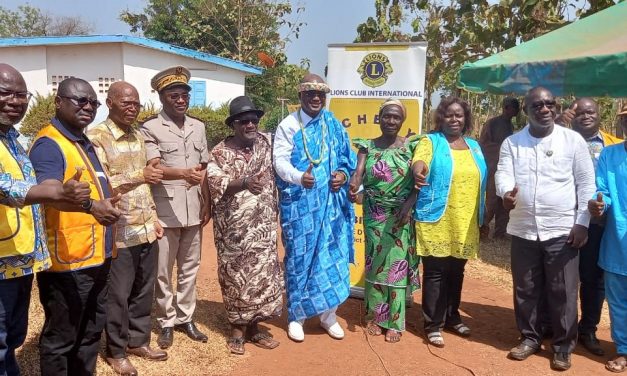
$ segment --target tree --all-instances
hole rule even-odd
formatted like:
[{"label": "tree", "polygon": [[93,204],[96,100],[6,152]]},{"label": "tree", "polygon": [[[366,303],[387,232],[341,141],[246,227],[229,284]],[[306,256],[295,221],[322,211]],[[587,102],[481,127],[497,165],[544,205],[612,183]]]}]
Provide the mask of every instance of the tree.
[{"label": "tree", "polygon": [[22,37],[45,36],[68,35],[84,35],[92,32],[92,27],[79,17],[54,16],[35,7],[28,5],[21,5],[14,11],[4,8],[0,6],[0,37]]},{"label": "tree", "polygon": [[[358,36],[355,40],[359,42],[380,41],[428,41],[425,106],[428,114],[431,94],[437,91],[447,94],[454,93],[457,73],[464,63],[472,62],[499,52],[554,30],[579,18],[585,17],[615,4],[614,0],[582,0],[578,1],[560,0],[502,0],[497,3],[485,0],[453,0],[449,1],[405,0],[375,0],[376,18],[369,18],[357,28]],[[496,105],[491,101],[477,100],[477,106]],[[403,31],[409,23],[411,32]]]},{"label": "tree", "polygon": [[[132,32],[142,32],[146,37],[172,44],[197,50],[255,65],[260,64],[258,53],[264,53],[273,61],[261,76],[247,78],[247,90],[257,106],[268,109],[277,104],[277,98],[284,95],[280,88],[286,87],[285,82],[292,80],[293,73],[299,67],[286,64],[285,47],[292,37],[297,38],[303,23],[288,19],[292,12],[292,6],[288,1],[240,0],[150,0],[142,13],[122,12],[121,19],[130,26]],[[305,9],[299,6],[296,10],[296,16]],[[287,31],[283,37],[279,32],[280,28]],[[291,87],[295,93],[296,82]]]},{"label": "tree", "polygon": [[43,127],[50,123],[50,119],[54,118],[55,112],[55,95],[51,94],[44,96],[38,93],[32,99],[34,102],[29,109],[21,123],[20,129],[20,133],[31,140],[32,140]]}]

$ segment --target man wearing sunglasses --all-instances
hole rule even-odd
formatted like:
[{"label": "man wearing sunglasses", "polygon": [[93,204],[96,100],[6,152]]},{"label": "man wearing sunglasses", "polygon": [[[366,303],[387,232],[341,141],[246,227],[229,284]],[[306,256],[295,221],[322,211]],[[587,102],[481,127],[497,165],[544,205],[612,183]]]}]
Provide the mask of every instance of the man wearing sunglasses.
[{"label": "man wearing sunglasses", "polygon": [[[155,286],[155,293],[157,304],[157,320],[161,329],[156,343],[163,349],[167,349],[173,344],[173,328],[184,332],[192,340],[206,342],[208,337],[198,330],[192,319],[196,304],[196,278],[200,263],[202,227],[209,221],[209,201],[202,198],[200,184],[209,158],[204,123],[187,115],[191,89],[188,83],[191,74],[186,68],[178,66],[170,68],[156,74],[151,81],[152,88],[158,92],[163,107],[159,114],[147,120],[140,128],[145,140],[148,163],[163,171],[162,183],[152,185],[152,192],[159,220],[164,229],[164,236],[158,240],[157,280]],[[172,281],[173,265],[177,262],[176,293]]]},{"label": "man wearing sunglasses", "polygon": [[26,152],[18,141],[19,133],[14,127],[25,115],[31,95],[27,90],[25,80],[19,72],[9,65],[0,63],[0,215],[3,219],[0,223],[0,375],[20,375],[14,351],[23,344],[27,331],[29,305],[31,298],[31,288],[34,274],[49,268],[51,262],[46,241],[40,204],[53,202],[80,203],[89,198],[90,190],[88,183],[70,179],[61,185],[47,181],[37,184],[34,170]]},{"label": "man wearing sunglasses", "polygon": [[163,235],[163,230],[159,223],[149,185],[160,183],[163,176],[163,171],[146,162],[146,151],[143,138],[140,133],[134,126],[141,107],[139,95],[135,87],[124,81],[114,82],[109,88],[106,103],[109,110],[108,118],[103,122],[89,129],[87,135],[96,147],[96,151],[111,181],[114,191],[124,194],[117,206],[123,214],[116,224],[116,245],[118,249],[118,257],[112,261],[109,282],[109,292],[107,304],[107,320],[105,329],[107,341],[106,352],[106,359],[116,373],[126,375],[137,374],[136,370],[128,358],[129,353],[149,360],[160,361],[167,359],[167,354],[164,350],[150,348],[151,312],[156,272],[157,250],[153,245],[156,239]]},{"label": "man wearing sunglasses", "polygon": [[507,232],[512,235],[511,250],[511,263],[514,291],[514,310],[518,328],[521,333],[522,341],[509,351],[509,357],[516,360],[523,360],[540,350],[543,336],[542,318],[546,311],[550,319],[553,335],[552,343],[553,357],[551,367],[556,370],[567,370],[571,365],[571,354],[577,342],[577,303],[579,276],[579,248],[583,247],[587,240],[590,217],[587,207],[587,201],[596,191],[594,169],[585,140],[576,132],[555,124],[556,102],[551,92],[542,87],[535,87],[526,94],[524,101],[524,110],[528,117],[528,125],[521,131],[507,138],[501,147],[499,161],[495,177],[497,193],[502,198],[506,209],[511,209]]},{"label": "man wearing sunglasses", "polygon": [[62,204],[54,203],[45,205],[45,218],[49,252],[52,260],[50,269],[37,275],[40,297],[45,313],[45,320],[39,344],[41,375],[75,374],[92,374],[95,370],[101,333],[104,328],[107,293],[107,281],[114,249],[114,237],[112,225],[119,219],[120,212],[115,206],[120,197],[112,197],[113,192],[93,145],[83,132],[92,121],[100,104],[92,87],[88,82],[78,78],[68,78],[60,83],[55,101],[56,113],[50,124],[39,132],[31,149],[30,156],[39,182],[50,181],[59,185],[72,178],[88,183],[91,188],[91,197],[80,204]]}]

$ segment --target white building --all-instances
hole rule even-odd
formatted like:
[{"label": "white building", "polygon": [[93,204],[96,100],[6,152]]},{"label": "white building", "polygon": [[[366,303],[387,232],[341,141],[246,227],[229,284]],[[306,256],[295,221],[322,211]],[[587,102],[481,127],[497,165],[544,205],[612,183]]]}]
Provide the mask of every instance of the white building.
[{"label": "white building", "polygon": [[150,80],[158,72],[169,67],[179,65],[187,67],[191,73],[190,85],[192,88],[190,106],[217,106],[245,93],[245,76],[263,73],[261,68],[233,60],[144,38],[124,35],[92,35],[85,36],[13,38],[0,38],[0,62],[10,64],[23,74],[30,92],[44,95],[55,92],[60,81],[71,76],[81,78],[91,83],[103,105],[99,108],[95,123],[107,118],[108,110],[104,104],[109,85],[115,81],[124,80],[134,85],[138,90],[141,102],[146,105],[151,103],[160,108],[159,96],[150,86]]}]

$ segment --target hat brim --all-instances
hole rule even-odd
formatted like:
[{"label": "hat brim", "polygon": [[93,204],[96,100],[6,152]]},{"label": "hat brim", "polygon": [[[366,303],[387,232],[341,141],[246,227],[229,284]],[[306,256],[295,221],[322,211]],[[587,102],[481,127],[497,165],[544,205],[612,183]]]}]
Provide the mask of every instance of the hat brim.
[{"label": "hat brim", "polygon": [[256,110],[249,109],[233,114],[226,118],[225,123],[229,127],[233,121],[237,117],[242,114],[251,112],[254,113],[260,118],[264,115],[264,111],[262,110]]},{"label": "hat brim", "polygon": [[170,89],[178,86],[186,88],[189,92],[190,91],[192,90],[191,86],[185,83],[181,82],[174,82],[164,87],[160,90],[158,92],[160,93],[167,89]]}]

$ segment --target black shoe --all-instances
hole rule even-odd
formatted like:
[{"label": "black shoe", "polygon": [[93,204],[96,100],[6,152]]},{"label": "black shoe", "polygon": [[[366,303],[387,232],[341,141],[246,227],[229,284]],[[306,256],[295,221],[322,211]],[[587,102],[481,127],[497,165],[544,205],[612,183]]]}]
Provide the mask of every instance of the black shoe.
[{"label": "black shoe", "polygon": [[553,359],[551,363],[551,368],[555,370],[561,371],[565,371],[569,369],[571,366],[571,353],[558,352],[554,354]]},{"label": "black shoe", "polygon": [[203,333],[198,330],[193,321],[183,324],[175,325],[176,329],[186,333],[189,338],[193,340],[205,343],[208,341],[208,337]]},{"label": "black shoe", "polygon": [[531,355],[539,351],[539,348],[532,347],[522,342],[519,345],[511,349],[508,355],[511,359],[517,360],[521,361],[527,359]]},{"label": "black shoe", "polygon": [[596,337],[595,333],[583,334],[583,333],[579,335],[579,342],[591,353],[598,356],[603,356],[605,353],[603,349],[601,348],[600,343]]},{"label": "black shoe", "polygon": [[173,328],[171,327],[165,327],[163,328],[162,328],[158,336],[157,341],[157,345],[162,349],[166,349],[172,346],[173,342]]}]

